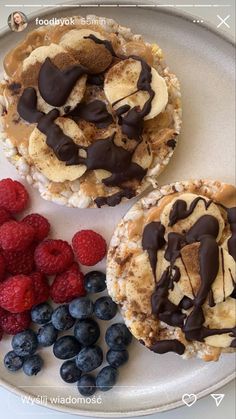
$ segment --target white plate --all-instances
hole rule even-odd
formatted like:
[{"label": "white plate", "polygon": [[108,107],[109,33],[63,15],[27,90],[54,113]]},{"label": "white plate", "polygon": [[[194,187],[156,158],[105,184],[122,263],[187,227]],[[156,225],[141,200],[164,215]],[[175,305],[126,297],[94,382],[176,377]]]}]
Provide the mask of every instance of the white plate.
[{"label": "white plate", "polygon": [[[160,178],[160,184],[191,178],[208,177],[234,183],[234,63],[233,46],[217,34],[200,26],[196,26],[185,18],[169,13],[165,13],[159,9],[134,9],[104,7],[100,9],[80,9],[81,14],[94,13],[114,18],[121,23],[132,28],[133,32],[142,33],[147,40],[159,43],[164,50],[167,62],[180,79],[182,87],[184,116],[182,134],[175,154],[167,169]],[[102,403],[85,404],[80,401],[76,404],[72,401],[65,404],[55,401],[50,404],[50,397],[78,396],[76,388],[72,385],[63,386],[58,373],[60,362],[52,356],[51,349],[42,351],[46,365],[42,373],[36,377],[28,378],[23,373],[9,374],[1,363],[0,368],[1,384],[10,390],[21,395],[26,393],[33,396],[47,396],[47,406],[66,412],[94,416],[126,416],[148,414],[173,408],[181,405],[183,393],[196,393],[198,398],[212,392],[234,378],[234,355],[224,355],[218,363],[205,363],[199,360],[184,361],[175,354],[157,355],[147,350],[137,342],[133,342],[130,347],[130,360],[126,366],[120,369],[119,384],[111,391],[101,394]],[[29,187],[32,198],[31,210],[45,214],[52,223],[54,235],[70,240],[75,231],[82,228],[93,228],[100,232],[109,240],[118,221],[132,203],[113,208],[89,210],[66,209],[44,201]],[[5,32],[1,39],[1,49],[2,55],[17,42],[22,35]],[[8,164],[1,152],[0,157],[1,177],[11,176],[17,178],[16,170]],[[57,16],[72,15],[78,13],[78,9],[63,9],[56,12]],[[4,339],[0,346],[2,355],[8,350],[10,341]],[[50,10],[46,15],[55,17],[55,11]]]}]

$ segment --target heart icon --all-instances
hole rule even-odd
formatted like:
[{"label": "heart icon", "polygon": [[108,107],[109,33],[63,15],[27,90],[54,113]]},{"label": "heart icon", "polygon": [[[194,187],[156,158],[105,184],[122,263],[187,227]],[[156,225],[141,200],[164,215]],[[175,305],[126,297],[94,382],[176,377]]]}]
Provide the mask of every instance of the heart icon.
[{"label": "heart icon", "polygon": [[194,394],[189,394],[187,393],[182,396],[182,401],[189,407],[191,407],[197,400],[197,396]]}]

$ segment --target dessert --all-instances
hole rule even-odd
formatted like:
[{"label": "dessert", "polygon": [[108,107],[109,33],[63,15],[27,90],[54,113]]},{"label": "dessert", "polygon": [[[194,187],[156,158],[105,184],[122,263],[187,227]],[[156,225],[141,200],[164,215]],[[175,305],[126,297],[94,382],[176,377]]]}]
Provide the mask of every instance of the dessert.
[{"label": "dessert", "polygon": [[172,351],[186,358],[196,356],[206,361],[217,360],[222,352],[235,352],[236,340],[236,303],[235,299],[236,221],[236,187],[216,181],[200,180],[173,183],[152,192],[138,202],[131,208],[118,226],[111,241],[108,254],[107,275],[108,292],[115,302],[120,305],[124,320],[134,336],[150,349],[159,354]]},{"label": "dessert", "polygon": [[176,77],[165,64],[162,51],[158,45],[145,42],[141,36],[132,34],[131,30],[118,24],[111,19],[98,19],[99,23],[93,24],[85,23],[85,18],[75,17],[75,25],[42,27],[33,31],[5,57],[4,64],[6,79],[1,83],[0,92],[2,136],[6,156],[28,182],[38,189],[43,198],[70,207],[100,207],[104,205],[114,206],[139,194],[150,185],[157,186],[157,177],[169,162],[175,148],[181,125],[181,108],[179,83]]}]

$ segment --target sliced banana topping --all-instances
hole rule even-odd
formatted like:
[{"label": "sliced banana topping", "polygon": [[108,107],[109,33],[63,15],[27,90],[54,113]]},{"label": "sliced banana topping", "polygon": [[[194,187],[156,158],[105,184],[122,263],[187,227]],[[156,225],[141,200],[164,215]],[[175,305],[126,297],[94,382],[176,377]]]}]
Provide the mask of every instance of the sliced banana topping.
[{"label": "sliced banana topping", "polygon": [[92,29],[72,29],[64,34],[61,38],[60,41],[60,45],[61,45],[66,48],[71,48],[76,49],[80,46],[80,41],[87,37],[91,35],[93,35],[97,38],[102,40],[106,39],[100,32],[91,30]]},{"label": "sliced banana topping", "polygon": [[[76,61],[63,46],[55,44],[51,44],[48,46],[43,46],[39,47],[32,51],[30,55],[24,60],[23,65],[22,79],[25,86],[29,85],[35,87],[37,93],[38,101],[37,106],[40,111],[47,113],[51,110],[55,108],[47,103],[42,97],[39,92],[38,87],[38,76],[40,69],[40,64],[43,64],[45,62],[46,58],[50,58],[52,61],[58,68],[63,69],[76,65]],[[60,112],[61,115],[66,114],[65,109],[73,110],[82,99],[83,98],[86,86],[86,82],[87,76],[83,74],[77,81],[65,103],[63,106],[57,108]]]},{"label": "sliced banana topping", "polygon": [[202,196],[203,200],[199,200],[196,205],[194,209],[190,215],[183,219],[179,219],[174,225],[170,226],[170,214],[173,207],[177,200],[181,200],[185,201],[187,205],[187,209],[189,209],[191,204],[197,198],[201,196],[190,193],[185,193],[173,199],[169,204],[165,206],[161,214],[160,218],[161,222],[165,227],[165,236],[167,240],[169,232],[174,232],[184,234],[195,224],[198,219],[204,215],[210,215],[214,217],[218,220],[219,226],[219,232],[217,238],[217,242],[221,238],[225,223],[219,209],[215,203],[211,202],[209,206],[206,209],[205,202],[209,204],[210,200],[204,196]]},{"label": "sliced banana topping", "polygon": [[[49,180],[56,182],[63,182],[67,180],[72,181],[81,177],[86,172],[86,165],[76,165],[66,166],[66,163],[58,159],[53,151],[46,143],[46,136],[36,128],[35,128],[32,133],[29,140],[29,154],[38,170],[44,174]],[[55,120],[55,122],[63,131],[66,135],[73,139],[74,142],[79,145],[87,146],[88,143],[83,133],[74,121],[67,118],[60,117]]]},{"label": "sliced banana topping", "polygon": [[200,243],[194,243],[184,247],[181,251],[181,257],[176,259],[175,264],[180,270],[180,278],[178,282],[178,286],[184,296],[186,296],[192,299],[195,297],[199,289],[201,282],[200,272],[199,265],[199,251]]},{"label": "sliced banana topping", "polygon": [[[181,290],[182,294],[192,299],[197,295],[201,282],[199,259],[199,253],[200,243],[193,243],[182,248],[181,253],[181,257],[176,259],[175,264],[179,269],[181,274],[180,278],[178,282],[178,286]],[[213,299],[214,303],[220,303],[233,293],[235,277],[235,264],[233,259],[226,250],[219,246],[219,268],[218,273],[211,287]]]},{"label": "sliced banana topping", "polygon": [[[164,258],[164,251],[160,250],[157,254],[156,279],[158,283],[161,277],[163,272],[170,266],[169,262]],[[168,300],[172,302],[173,304],[178,305],[182,299],[184,295],[178,285],[179,284],[175,282],[173,285],[174,285],[173,289],[169,289],[168,296]],[[173,276],[174,274],[174,269],[173,271]]]},{"label": "sliced banana topping", "polygon": [[214,303],[220,303],[232,294],[236,280],[235,269],[235,264],[234,260],[231,255],[229,255],[228,251],[222,247],[219,247],[219,270],[216,278],[212,285],[211,289],[212,289]]},{"label": "sliced banana topping", "polygon": [[[140,89],[138,92],[138,82],[142,67],[141,66],[141,62],[132,58],[129,58],[118,63],[110,68],[106,75],[104,85],[104,92],[109,102],[113,105],[115,110],[116,109],[127,104],[132,108],[136,106],[142,109],[149,98],[149,93]],[[149,119],[153,118],[165,109],[165,107],[168,101],[168,93],[165,81],[154,68],[151,68],[152,81],[151,82],[151,87],[155,94],[151,104],[151,109],[144,119]]]},{"label": "sliced banana topping", "polygon": [[148,143],[146,140],[142,140],[142,141],[137,147],[132,157],[132,162],[137,164],[142,167],[142,168],[147,169],[149,168],[152,162],[153,156],[152,157],[152,152]]},{"label": "sliced banana topping", "polygon": [[[215,305],[214,307],[210,307],[204,308],[205,323],[203,324],[207,327],[211,329],[217,329],[232,328],[236,327],[236,300],[232,298],[228,297],[225,301]],[[233,334],[230,331],[229,333],[219,334],[209,336],[205,338],[205,342],[210,345],[218,347],[229,347],[234,337],[229,335]]]}]

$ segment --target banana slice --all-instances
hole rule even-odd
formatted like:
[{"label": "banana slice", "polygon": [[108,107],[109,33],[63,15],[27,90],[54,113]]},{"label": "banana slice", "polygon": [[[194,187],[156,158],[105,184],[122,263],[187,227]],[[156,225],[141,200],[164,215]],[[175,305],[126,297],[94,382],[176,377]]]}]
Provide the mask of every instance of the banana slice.
[{"label": "banana slice", "polygon": [[213,299],[215,303],[219,303],[223,301],[230,296],[234,289],[234,283],[236,282],[235,269],[235,264],[234,260],[231,255],[229,255],[228,251],[221,246],[219,249],[219,260],[220,264],[218,273],[216,278],[211,288],[213,293]]},{"label": "banana slice", "polygon": [[94,35],[94,36],[99,39],[103,40],[107,39],[99,32],[88,29],[72,29],[64,34],[60,40],[59,44],[65,48],[73,49],[77,49],[79,47],[80,43],[81,40],[90,35]]},{"label": "banana slice", "polygon": [[230,336],[230,334],[225,333],[225,334],[209,336],[204,339],[206,344],[216,347],[225,348],[230,347],[231,344],[234,339],[234,337]]},{"label": "banana slice", "polygon": [[[214,307],[204,307],[203,309],[204,311],[205,321],[204,325],[212,329],[234,328],[236,325],[236,300],[232,298],[228,297],[225,301],[215,305]],[[230,336],[231,333],[225,333],[221,335],[214,335],[207,337],[204,339],[207,344],[218,347],[229,347],[234,337]]]},{"label": "banana slice", "polygon": [[[164,251],[160,250],[157,254],[157,262],[156,275],[157,281],[159,281],[163,273],[170,265],[170,264],[164,257]],[[173,304],[178,305],[179,303],[182,299],[184,295],[181,289],[179,288],[178,283],[174,283],[174,287],[172,291],[171,288],[168,293],[168,298]],[[173,270],[173,274],[174,276],[174,272]]]},{"label": "banana slice", "polygon": [[[187,218],[179,220],[172,226],[169,226],[169,219],[170,213],[174,204],[178,200],[185,200],[188,209],[196,197],[200,197],[200,195],[189,193],[185,193],[173,199],[169,204],[165,206],[161,214],[160,221],[164,225],[166,230],[165,237],[167,239],[169,232],[176,232],[182,234],[187,231],[195,224],[198,219],[204,215],[209,215],[213,216],[218,220],[219,226],[219,232],[217,237],[217,241],[219,241],[221,237],[224,227],[224,221],[219,209],[218,209],[217,205],[212,202],[206,210],[203,200],[199,200],[195,208],[191,214]],[[210,200],[204,196],[202,196],[207,203]]]},{"label": "banana slice", "polygon": [[[149,97],[148,91],[137,91],[137,83],[142,69],[141,62],[132,58],[129,58],[118,63],[110,68],[106,75],[104,85],[104,91],[108,100],[114,107],[116,109],[124,105],[129,105],[132,109],[135,105],[142,109]],[[155,94],[151,105],[151,109],[148,115],[143,119],[147,120],[153,118],[164,110],[168,101],[168,95],[167,86],[165,81],[152,66],[151,71],[152,76],[151,87]]]},{"label": "banana slice", "polygon": [[[65,162],[59,160],[56,156],[51,148],[46,145],[46,136],[36,128],[35,128],[30,136],[29,143],[29,154],[38,170],[46,176],[50,180],[56,182],[63,182],[67,180],[72,181],[81,177],[86,172],[86,165],[80,165],[66,166]],[[63,131],[67,135],[73,139],[76,144],[87,146],[88,144],[82,132],[74,121],[67,118],[58,117],[55,122]]]},{"label": "banana slice", "polygon": [[[178,286],[184,295],[190,298],[194,298],[198,292],[201,282],[199,260],[199,253],[200,243],[193,243],[182,248],[181,253],[181,258],[176,258],[175,264],[180,270],[181,276],[178,282]],[[235,273],[235,264],[233,259],[226,250],[221,247],[219,249],[219,268],[218,273],[211,287],[212,290],[214,303],[220,303],[230,296],[234,289]]]},{"label": "banana slice", "polygon": [[[47,113],[51,110],[55,108],[47,103],[41,96],[38,89],[38,75],[40,68],[39,64],[43,64],[46,58],[50,58],[58,68],[64,69],[63,66],[70,67],[77,64],[72,55],[70,55],[68,51],[60,45],[55,44],[51,44],[48,46],[43,46],[39,47],[32,51],[30,55],[23,61],[23,69],[21,77],[24,85],[28,85],[28,80],[30,81],[30,85],[36,88],[38,100],[37,106],[40,111]],[[87,76],[83,74],[78,80],[72,90],[66,102],[63,106],[57,108],[60,112],[61,115],[65,114],[66,109],[73,110],[82,99],[86,88],[86,82]]]},{"label": "banana slice", "polygon": [[132,162],[137,164],[143,168],[143,169],[147,169],[150,167],[153,158],[151,149],[147,141],[146,140],[142,140],[142,141],[137,147],[132,157]]},{"label": "banana slice", "polygon": [[168,297],[169,300],[174,304],[178,306],[178,305],[183,298],[184,295],[183,294],[181,289],[179,288],[178,283],[175,283],[174,286],[173,290],[169,290]]},{"label": "banana slice", "polygon": [[101,169],[98,169],[94,170],[94,172],[95,176],[99,183],[101,183],[103,179],[104,179],[110,176],[112,173],[106,170]]},{"label": "banana slice", "polygon": [[175,266],[179,267],[180,273],[180,278],[178,282],[178,286],[184,296],[186,296],[192,299],[194,298],[198,291],[201,283],[201,279],[199,269],[199,254],[198,256],[200,244],[198,243],[194,243],[184,247],[181,251],[181,258],[177,258],[175,262]]}]

